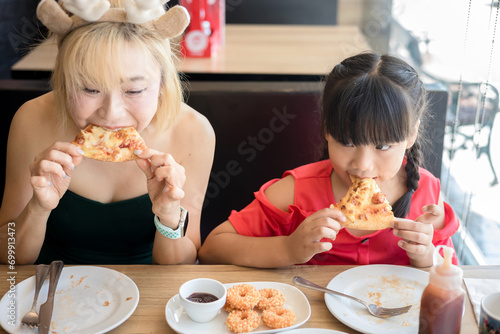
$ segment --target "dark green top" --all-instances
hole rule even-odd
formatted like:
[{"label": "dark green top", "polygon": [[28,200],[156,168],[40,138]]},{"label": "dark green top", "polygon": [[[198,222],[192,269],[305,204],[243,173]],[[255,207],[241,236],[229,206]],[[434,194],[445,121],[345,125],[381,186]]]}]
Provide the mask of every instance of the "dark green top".
[{"label": "dark green top", "polygon": [[154,216],[150,199],[148,194],[132,199],[105,204],[87,199],[68,190],[61,199],[57,208],[52,211],[49,217],[43,246],[36,262],[49,264],[52,260],[61,260],[68,264],[152,264],[152,250],[155,233]]}]

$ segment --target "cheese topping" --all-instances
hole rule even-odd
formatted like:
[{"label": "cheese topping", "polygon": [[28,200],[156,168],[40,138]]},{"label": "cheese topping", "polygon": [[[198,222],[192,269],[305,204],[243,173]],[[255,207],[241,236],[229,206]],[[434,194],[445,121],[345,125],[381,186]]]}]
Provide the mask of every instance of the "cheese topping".
[{"label": "cheese topping", "polygon": [[115,130],[111,130],[101,127],[93,125],[89,125],[77,135],[73,143],[81,148],[84,152],[84,156],[97,160],[118,162],[134,160],[138,158],[134,153],[135,150],[144,150],[146,146],[143,140],[138,133],[133,127],[128,127]]}]

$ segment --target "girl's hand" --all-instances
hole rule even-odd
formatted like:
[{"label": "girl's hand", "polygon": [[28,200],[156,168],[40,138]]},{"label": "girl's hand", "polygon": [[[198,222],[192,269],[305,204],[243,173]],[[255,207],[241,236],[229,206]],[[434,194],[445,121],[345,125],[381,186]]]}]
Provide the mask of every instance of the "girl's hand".
[{"label": "girl's hand", "polygon": [[332,246],[331,242],[320,242],[321,239],[326,238],[335,240],[338,232],[342,228],[339,221],[345,221],[345,218],[339,210],[326,208],[318,211],[306,218],[288,238],[287,242],[288,250],[293,263],[304,263],[310,260],[315,255],[330,250]]},{"label": "girl's hand", "polygon": [[69,186],[73,169],[81,162],[83,153],[79,148],[69,143],[61,142],[57,142],[37,155],[34,160],[30,165],[31,183],[34,191],[33,198],[42,209],[49,211],[55,208],[58,204],[60,199],[64,194]]},{"label": "girl's hand", "polygon": [[415,221],[397,218],[394,222],[394,235],[403,238],[397,243],[401,248],[405,250],[412,264],[420,267],[431,266],[433,260],[434,246],[432,243],[434,229],[433,224],[437,221],[443,220],[444,214],[444,210],[437,205],[428,205],[423,207],[424,214],[418,217]]},{"label": "girl's hand", "polygon": [[183,186],[186,180],[185,171],[184,167],[176,162],[173,157],[169,154],[162,153],[148,148],[145,152],[135,152],[141,159],[136,160],[138,165],[145,174],[147,178],[147,184],[149,195],[153,204],[152,211],[159,217],[162,224],[171,228],[176,229],[179,221],[180,213],[180,201],[184,196]]}]

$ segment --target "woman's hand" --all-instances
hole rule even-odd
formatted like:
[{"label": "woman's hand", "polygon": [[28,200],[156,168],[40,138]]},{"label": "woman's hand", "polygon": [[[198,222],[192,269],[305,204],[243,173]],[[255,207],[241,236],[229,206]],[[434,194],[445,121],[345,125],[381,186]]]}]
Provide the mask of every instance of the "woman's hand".
[{"label": "woman's hand", "polygon": [[423,207],[424,214],[418,217],[415,221],[397,218],[394,222],[394,227],[393,234],[403,239],[398,242],[398,245],[404,250],[405,250],[412,264],[413,265],[421,267],[431,266],[433,263],[434,246],[432,242],[434,229],[433,224],[444,219],[444,211],[440,206],[432,204]]},{"label": "woman's hand", "polygon": [[31,182],[34,191],[33,198],[38,205],[44,210],[51,211],[58,205],[60,199],[69,187],[72,172],[77,165],[81,162],[83,153],[79,148],[69,143],[61,142],[57,142],[42,152],[35,156],[34,161],[30,164]]},{"label": "woman's hand", "polygon": [[288,253],[292,259],[291,263],[304,263],[310,260],[315,255],[330,250],[332,246],[331,242],[320,242],[321,239],[326,238],[331,240],[335,240],[338,232],[342,228],[339,221],[345,221],[345,218],[339,210],[326,208],[318,211],[306,218],[288,238]]},{"label": "woman's hand", "polygon": [[186,180],[185,171],[184,167],[176,162],[173,157],[169,154],[162,153],[152,149],[148,149],[143,152],[135,152],[141,159],[137,160],[137,163],[146,176],[149,195],[153,204],[153,212],[159,217],[162,224],[176,230],[178,225],[180,214],[180,201],[184,196],[183,186]]}]

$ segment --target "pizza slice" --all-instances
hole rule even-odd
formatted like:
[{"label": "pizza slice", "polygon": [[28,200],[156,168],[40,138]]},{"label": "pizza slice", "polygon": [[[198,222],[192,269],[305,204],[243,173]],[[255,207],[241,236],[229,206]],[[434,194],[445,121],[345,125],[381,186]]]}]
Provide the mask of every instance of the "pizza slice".
[{"label": "pizza slice", "polygon": [[346,195],[342,198],[340,202],[331,205],[330,208],[335,208],[341,211],[346,218],[346,222],[342,226],[355,229],[366,230],[377,230],[389,228],[391,223],[394,219],[392,208],[388,202],[384,193],[382,193],[376,182],[371,178],[366,178],[362,179],[350,176],[352,183]]},{"label": "pizza slice", "polygon": [[124,162],[139,159],[134,153],[135,150],[145,150],[147,147],[144,141],[134,127],[128,127],[112,130],[102,127],[96,125],[90,124],[76,136],[72,143],[81,148],[84,152],[83,156],[97,160],[113,162]]}]

